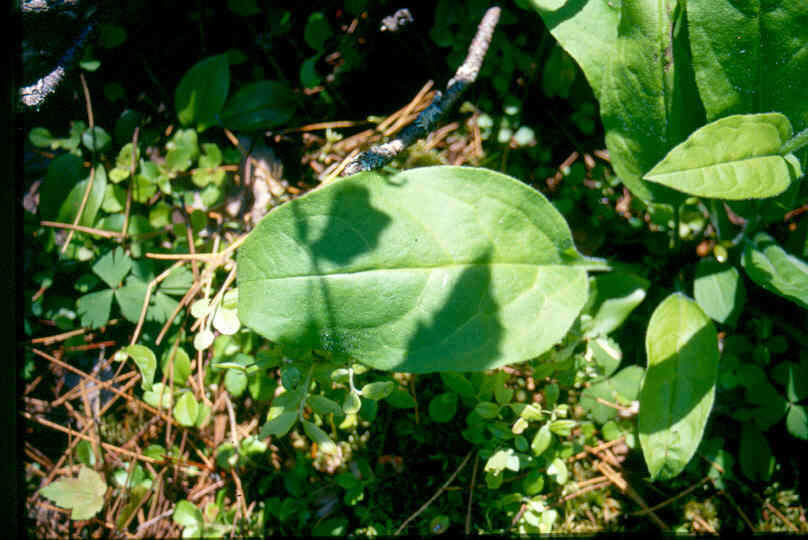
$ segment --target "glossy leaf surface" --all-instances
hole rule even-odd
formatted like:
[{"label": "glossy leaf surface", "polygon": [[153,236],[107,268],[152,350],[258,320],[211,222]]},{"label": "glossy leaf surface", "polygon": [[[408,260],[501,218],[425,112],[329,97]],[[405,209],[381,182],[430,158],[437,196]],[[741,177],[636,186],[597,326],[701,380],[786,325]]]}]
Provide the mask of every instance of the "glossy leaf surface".
[{"label": "glossy leaf surface", "polygon": [[785,158],[779,152],[781,147],[792,135],[791,125],[786,117],[778,113],[736,115],[720,119],[697,130],[682,143],[674,148],[643,177],[647,180],[696,196],[735,200],[772,197],[785,191],[791,183],[792,170]]},{"label": "glossy leaf surface", "polygon": [[745,289],[738,271],[734,266],[720,263],[713,259],[702,259],[696,267],[694,286],[694,298],[702,310],[715,321],[725,323],[734,319],[741,309],[745,298]]},{"label": "glossy leaf surface", "polygon": [[509,177],[488,170],[456,167],[432,167],[409,170],[390,177],[375,173],[364,173],[334,181],[267,214],[238,251],[239,315],[243,323],[270,340],[349,354],[377,369],[417,372],[482,370],[532,358],[547,350],[565,334],[585,302],[587,295],[586,261],[575,249],[565,220],[540,193]]},{"label": "glossy leaf surface", "polygon": [[216,123],[216,117],[221,111],[228,94],[230,74],[226,55],[218,55],[203,59],[188,70],[183,76],[175,91],[175,105],[178,118],[183,126],[195,125],[199,132]]},{"label": "glossy leaf surface", "polygon": [[716,329],[695,302],[676,292],[669,296],[656,308],[650,320],[646,336],[646,348],[648,367],[640,393],[640,408],[638,424],[640,442],[645,460],[652,477],[656,479],[667,479],[678,475],[692,458],[701,440],[714,399],[719,354]]}]

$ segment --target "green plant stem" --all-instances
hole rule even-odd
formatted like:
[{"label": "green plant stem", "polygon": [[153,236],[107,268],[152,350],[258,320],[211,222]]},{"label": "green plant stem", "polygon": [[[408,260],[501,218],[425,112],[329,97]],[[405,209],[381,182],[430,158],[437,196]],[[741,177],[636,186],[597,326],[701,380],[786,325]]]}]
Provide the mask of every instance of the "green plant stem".
[{"label": "green plant stem", "polygon": [[786,154],[795,152],[807,146],[808,146],[808,128],[806,128],[784,143],[779,152],[784,155]]},{"label": "green plant stem", "polygon": [[303,415],[303,411],[306,401],[306,399],[309,393],[309,388],[313,371],[316,363],[312,363],[309,369],[305,380],[302,387],[304,391],[302,396],[300,402],[297,413],[298,419],[302,422],[304,419]]}]

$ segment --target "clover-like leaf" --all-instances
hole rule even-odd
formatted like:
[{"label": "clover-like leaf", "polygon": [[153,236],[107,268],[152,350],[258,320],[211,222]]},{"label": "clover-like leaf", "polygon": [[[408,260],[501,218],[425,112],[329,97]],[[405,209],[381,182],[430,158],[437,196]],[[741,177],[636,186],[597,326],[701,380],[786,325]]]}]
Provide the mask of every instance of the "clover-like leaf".
[{"label": "clover-like leaf", "polygon": [[109,320],[111,308],[114,296],[114,291],[110,289],[94,292],[82,296],[77,299],[77,312],[81,319],[82,326],[86,326],[92,328],[98,328],[106,324]]},{"label": "clover-like leaf", "polygon": [[40,490],[40,494],[51,500],[58,506],[71,510],[71,520],[87,520],[99,512],[103,506],[107,485],[102,477],[97,472],[82,465],[77,478],[64,477],[52,483]]},{"label": "clover-like leaf", "polygon": [[575,250],[566,221],[539,192],[507,176],[488,170],[459,167],[424,167],[386,177],[377,173],[363,173],[335,181],[275,209],[261,221],[238,251],[239,315],[242,323],[273,341],[348,354],[375,368],[411,372],[452,371],[478,371],[533,358],[547,350],[563,337],[587,300],[587,261]]}]

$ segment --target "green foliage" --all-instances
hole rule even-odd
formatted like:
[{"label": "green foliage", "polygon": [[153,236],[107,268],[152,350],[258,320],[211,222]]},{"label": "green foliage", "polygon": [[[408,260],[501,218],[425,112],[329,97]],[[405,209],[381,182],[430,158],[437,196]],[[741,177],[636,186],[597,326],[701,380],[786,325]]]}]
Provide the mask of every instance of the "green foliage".
[{"label": "green foliage", "polygon": [[40,493],[61,507],[71,510],[71,519],[76,520],[90,519],[102,509],[107,486],[103,479],[97,472],[82,465],[77,478],[62,478],[51,483],[40,491]]},{"label": "green foliage", "polygon": [[243,323],[276,342],[298,344],[353,355],[375,368],[417,372],[484,369],[531,358],[547,350],[566,332],[586,300],[586,263],[572,245],[570,234],[561,217],[542,196],[510,178],[488,171],[448,167],[416,169],[389,179],[370,173],[336,181],[275,211],[261,222],[239,251],[239,315]]},{"label": "green foliage", "polygon": [[711,321],[705,316],[696,303],[682,295],[673,294],[658,305],[650,319],[646,339],[648,367],[640,392],[639,436],[645,459],[652,477],[669,478],[678,475],[693,456],[701,440],[713,404],[719,354],[716,331]]}]

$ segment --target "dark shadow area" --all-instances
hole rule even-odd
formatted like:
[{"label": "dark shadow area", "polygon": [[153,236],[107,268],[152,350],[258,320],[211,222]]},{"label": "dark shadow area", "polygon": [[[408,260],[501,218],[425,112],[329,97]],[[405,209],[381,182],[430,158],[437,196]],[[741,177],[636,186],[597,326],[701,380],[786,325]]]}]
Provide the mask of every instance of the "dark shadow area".
[{"label": "dark shadow area", "polygon": [[[703,363],[690,361],[684,362],[679,361],[680,356],[689,360],[705,358],[704,349],[716,345],[716,333],[706,325],[694,335],[681,349],[679,354],[665,359],[661,363],[648,368],[640,395],[641,410],[638,425],[639,432],[648,435],[661,431],[667,430],[687,416],[709,391],[715,386],[717,379],[717,366],[708,366]],[[664,401],[668,396],[667,386],[672,386],[674,395],[671,402]],[[649,381],[657,381],[649,386]],[[648,412],[649,406],[654,413]]]},{"label": "dark shadow area", "polygon": [[465,371],[480,370],[499,357],[503,327],[497,315],[498,306],[491,294],[490,252],[474,260],[473,264],[464,269],[446,301],[429,324],[419,323],[418,328],[407,345],[407,358],[395,369],[420,372],[431,370],[430,361],[436,358],[454,358],[452,364],[444,363],[442,371]]},{"label": "dark shadow area", "polygon": [[547,10],[541,10],[543,16],[543,20],[549,30],[552,30],[567,20],[571,19],[581,11],[582,11],[588,2],[593,0],[570,0],[561,7],[553,11]]},{"label": "dark shadow area", "polygon": [[[430,364],[436,359],[442,359],[442,371],[451,370],[465,371],[485,369],[489,364],[499,358],[503,327],[497,315],[498,306],[491,294],[490,252],[486,252],[462,270],[443,304],[427,323],[422,321],[409,339],[404,358],[391,369],[420,372],[435,370]],[[394,217],[372,206],[368,189],[355,183],[349,183],[343,186],[334,186],[338,191],[332,198],[327,213],[320,214],[328,220],[319,235],[311,230],[311,220],[319,215],[315,213],[307,213],[308,208],[295,203],[291,205],[296,218],[297,236],[311,247],[313,273],[323,276],[333,265],[348,266],[359,256],[377,249],[382,232],[391,224]],[[354,349],[350,342],[352,332],[366,332],[374,329],[347,330],[339,327],[335,314],[334,295],[329,289],[328,279],[324,277],[310,283],[309,296],[322,298],[327,320],[309,320],[303,333],[303,340],[318,348],[335,353],[349,353],[362,360],[361,352]],[[452,364],[445,363],[452,358]]]},{"label": "dark shadow area", "polygon": [[[360,254],[371,251],[378,247],[378,241],[382,231],[391,223],[392,219],[387,214],[371,207],[368,189],[354,184],[339,187],[328,213],[329,221],[322,235],[316,240],[310,243],[311,250],[316,259],[326,259],[341,265],[348,264]],[[307,229],[299,229],[301,236],[309,241]],[[307,226],[301,222],[300,227]]]}]

